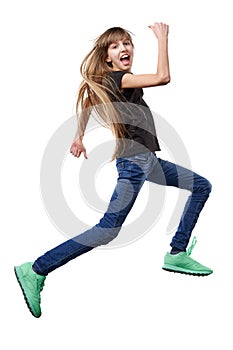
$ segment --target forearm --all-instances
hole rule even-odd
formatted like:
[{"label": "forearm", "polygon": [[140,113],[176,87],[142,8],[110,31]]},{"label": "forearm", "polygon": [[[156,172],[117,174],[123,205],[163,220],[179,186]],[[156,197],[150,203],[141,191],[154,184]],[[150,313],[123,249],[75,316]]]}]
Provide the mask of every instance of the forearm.
[{"label": "forearm", "polygon": [[83,111],[80,114],[79,112],[78,119],[77,131],[75,135],[75,140],[81,142],[82,142],[86,128],[90,115],[90,109]]},{"label": "forearm", "polygon": [[139,75],[129,74],[125,74],[122,79],[121,88],[141,88],[162,85],[164,85],[170,82],[170,74],[168,52],[168,35],[169,29],[168,25],[161,23],[156,23],[153,25],[148,26],[150,27],[158,40],[158,48],[157,67],[157,71],[153,74],[143,74]]},{"label": "forearm", "polygon": [[168,46],[168,37],[166,36],[164,37],[158,38],[158,54],[157,69],[157,73],[158,75],[164,83],[166,83],[170,81],[170,69],[169,65]]}]

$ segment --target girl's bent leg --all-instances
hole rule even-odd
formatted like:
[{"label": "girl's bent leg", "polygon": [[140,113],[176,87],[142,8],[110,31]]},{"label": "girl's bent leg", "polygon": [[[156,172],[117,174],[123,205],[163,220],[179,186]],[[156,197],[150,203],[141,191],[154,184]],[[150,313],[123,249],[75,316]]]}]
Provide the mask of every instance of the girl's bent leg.
[{"label": "girl's bent leg", "polygon": [[175,250],[177,249],[181,251],[185,251],[189,242],[192,232],[196,224],[200,214],[208,198],[211,191],[211,185],[208,180],[201,176],[193,172],[193,186],[191,192],[192,192],[187,201],[185,205],[181,219],[177,230],[171,242],[171,247]]},{"label": "girl's bent leg", "polygon": [[185,205],[181,219],[177,230],[171,242],[172,248],[178,251],[185,251],[189,242],[192,232],[205,203],[208,198],[211,191],[211,185],[209,181],[203,177],[185,168],[164,160],[158,158],[157,164],[147,180],[163,185],[173,186],[190,191],[191,193]]}]

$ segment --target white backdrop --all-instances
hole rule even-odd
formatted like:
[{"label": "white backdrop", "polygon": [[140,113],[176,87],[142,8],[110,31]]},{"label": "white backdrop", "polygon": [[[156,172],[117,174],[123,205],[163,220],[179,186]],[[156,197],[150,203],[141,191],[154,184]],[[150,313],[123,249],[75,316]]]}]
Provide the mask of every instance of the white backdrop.
[{"label": "white backdrop", "polygon": [[[232,249],[231,196],[231,157],[232,77],[232,25],[230,1],[197,1],[174,0],[111,2],[104,0],[87,2],[50,0],[1,1],[0,16],[1,44],[1,130],[1,207],[2,241],[0,259],[1,282],[0,315],[2,327],[0,343],[3,349],[65,349],[149,349],[154,350],[211,348],[232,349],[232,344],[230,321],[232,313],[232,272],[231,253]],[[171,236],[166,235],[167,224],[177,191],[168,188],[165,206],[159,222],[148,234],[134,243],[118,249],[97,249],[71,262],[48,276],[42,296],[42,318],[34,319],[27,309],[13,272],[13,266],[34,259],[65,239],[46,215],[40,193],[40,167],[44,150],[51,136],[60,125],[74,114],[77,89],[80,81],[79,68],[82,59],[91,47],[93,39],[109,27],[122,26],[134,33],[135,53],[133,73],[150,73],[156,69],[156,41],[147,26],[155,21],[162,21],[170,25],[169,46],[172,83],[165,87],[145,89],[145,99],[152,109],[165,118],[176,130],[182,139],[189,154],[193,169],[209,179],[213,186],[212,194],[195,229],[198,242],[192,256],[214,269],[214,273],[206,279],[167,273],[161,269],[165,252],[169,249]],[[76,197],[77,205],[85,211],[76,187],[72,187],[75,175],[73,171],[80,160],[67,158],[63,179],[64,192],[69,198],[70,203]],[[115,181],[111,175],[97,178],[98,192],[104,197],[111,193]],[[137,204],[135,214],[140,215],[142,201]],[[169,156],[164,149],[159,155],[164,158]],[[91,140],[87,140],[87,149],[91,149]],[[109,171],[115,171],[112,163]]]}]

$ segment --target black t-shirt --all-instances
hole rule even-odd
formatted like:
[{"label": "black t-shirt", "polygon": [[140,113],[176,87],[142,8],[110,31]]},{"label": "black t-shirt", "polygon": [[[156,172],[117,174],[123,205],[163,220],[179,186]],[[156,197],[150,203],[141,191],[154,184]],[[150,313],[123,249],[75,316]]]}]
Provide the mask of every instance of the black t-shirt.
[{"label": "black t-shirt", "polygon": [[147,104],[143,99],[143,90],[140,88],[131,88],[121,89],[121,82],[123,75],[127,73],[123,71],[114,71],[109,74],[109,78],[110,87],[113,93],[110,94],[111,101],[113,102],[122,122],[125,126],[127,133],[125,137],[127,141],[124,150],[120,154],[120,156],[129,156],[148,151],[160,151],[160,148],[156,133],[153,116]]}]

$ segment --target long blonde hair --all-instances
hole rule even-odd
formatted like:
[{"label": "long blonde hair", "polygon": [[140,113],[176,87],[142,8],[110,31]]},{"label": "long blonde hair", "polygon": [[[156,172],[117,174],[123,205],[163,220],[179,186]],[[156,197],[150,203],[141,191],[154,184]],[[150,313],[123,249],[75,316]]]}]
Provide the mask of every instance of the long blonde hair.
[{"label": "long blonde hair", "polygon": [[111,89],[109,83],[110,79],[108,76],[111,71],[112,73],[111,64],[106,62],[108,47],[109,49],[110,44],[122,39],[126,39],[130,41],[133,46],[132,39],[130,32],[120,27],[114,27],[107,30],[95,40],[93,48],[86,56],[80,66],[80,72],[83,78],[80,85],[78,95],[76,107],[77,116],[80,108],[83,111],[87,110],[90,111],[94,109],[95,115],[100,123],[107,128],[111,129],[116,138],[116,148],[113,157],[114,159],[116,157],[119,151],[119,139],[124,139],[127,132],[125,126],[121,121],[111,100],[110,96],[114,96],[115,101],[120,100]]}]

